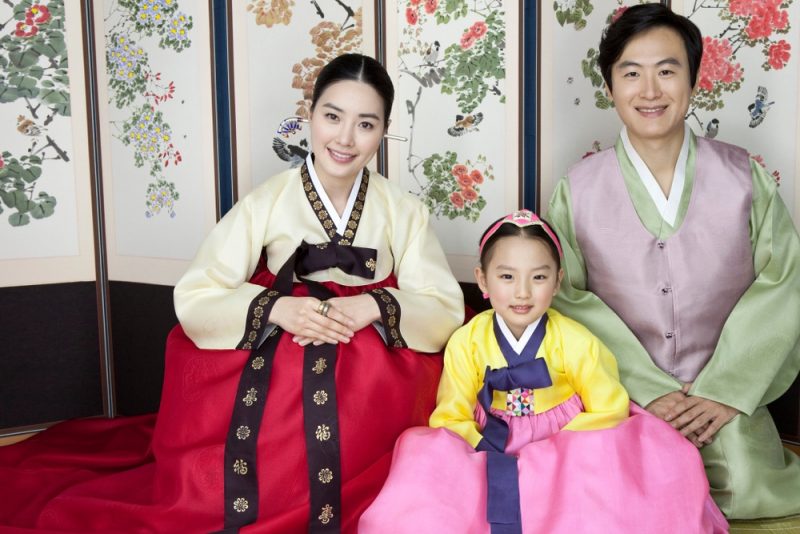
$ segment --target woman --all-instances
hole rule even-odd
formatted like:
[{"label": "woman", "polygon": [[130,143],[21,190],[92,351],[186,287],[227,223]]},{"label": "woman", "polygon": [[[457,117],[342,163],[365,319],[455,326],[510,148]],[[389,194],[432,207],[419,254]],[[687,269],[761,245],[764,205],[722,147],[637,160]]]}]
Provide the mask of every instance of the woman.
[{"label": "woman", "polygon": [[52,524],[65,530],[112,529],[198,532],[245,527],[254,532],[355,531],[358,516],[377,494],[386,476],[395,439],[406,427],[424,424],[433,407],[442,358],[417,352],[436,353],[463,319],[463,299],[420,202],[366,168],[386,132],[394,91],[386,71],[372,58],[350,54],[335,59],[321,71],[312,96],[311,154],[303,166],[274,176],[236,205],[218,224],[201,247],[194,262],[175,288],[175,307],[181,323],[168,338],[164,391],[151,447],[155,462],[63,491],[33,515],[37,526],[49,528],[48,517],[58,517]]}]

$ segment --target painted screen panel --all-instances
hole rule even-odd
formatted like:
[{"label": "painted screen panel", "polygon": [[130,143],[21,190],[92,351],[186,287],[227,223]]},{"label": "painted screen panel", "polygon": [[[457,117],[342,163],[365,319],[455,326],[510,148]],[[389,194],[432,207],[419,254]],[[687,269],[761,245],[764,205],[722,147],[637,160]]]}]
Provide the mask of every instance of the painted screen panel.
[{"label": "painted screen panel", "polygon": [[186,268],[206,234],[216,221],[214,148],[209,3],[203,2],[152,0],[109,0],[95,4],[95,10],[103,164],[110,279],[173,285]]},{"label": "painted screen panel", "polygon": [[7,286],[90,280],[94,279],[94,258],[88,153],[86,149],[86,119],[82,21],[80,3],[54,0],[46,3],[26,1],[0,4],[0,87],[0,274],[0,285]]},{"label": "painted screen panel", "polygon": [[409,138],[408,143],[390,142],[388,178],[400,181],[406,189],[421,199],[431,211],[433,224],[458,280],[472,282],[480,235],[492,221],[520,207],[520,64],[520,3],[496,0],[465,1],[389,2],[387,9],[387,64],[396,86],[394,118],[390,131]]},{"label": "painted screen panel", "polygon": [[301,125],[299,130],[292,128],[277,132],[283,119],[296,115],[309,118],[310,99],[317,73],[330,60],[344,53],[358,52],[375,57],[375,13],[373,0],[346,0],[334,2],[266,2],[262,1],[230,2],[233,37],[233,70],[235,102],[237,181],[237,192],[239,199],[270,177],[290,167],[298,166],[309,149],[308,128]]}]

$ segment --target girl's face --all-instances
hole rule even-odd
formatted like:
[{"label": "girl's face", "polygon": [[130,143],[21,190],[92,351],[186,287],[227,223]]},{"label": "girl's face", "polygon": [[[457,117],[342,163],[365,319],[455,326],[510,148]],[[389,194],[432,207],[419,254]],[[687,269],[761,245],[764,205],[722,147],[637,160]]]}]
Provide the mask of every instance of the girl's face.
[{"label": "girl's face", "polygon": [[496,241],[489,252],[490,258],[485,270],[479,267],[475,271],[478,284],[483,292],[488,293],[491,305],[502,318],[516,338],[519,339],[527,327],[546,312],[559,288],[563,272],[558,269],[549,246],[540,239],[533,239],[520,236],[507,236]]},{"label": "girl's face", "polygon": [[357,174],[372,158],[377,151],[386,128],[383,107],[383,100],[371,85],[357,81],[343,80],[332,84],[326,88],[317,100],[311,118],[311,146],[315,157],[314,168],[323,184],[329,184],[337,180],[354,180]]}]

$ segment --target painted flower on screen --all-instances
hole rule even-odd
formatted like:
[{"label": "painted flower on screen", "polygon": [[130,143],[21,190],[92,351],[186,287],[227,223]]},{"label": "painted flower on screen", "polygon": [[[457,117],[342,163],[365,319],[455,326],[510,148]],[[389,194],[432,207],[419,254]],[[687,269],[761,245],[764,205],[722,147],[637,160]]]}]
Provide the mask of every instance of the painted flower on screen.
[{"label": "painted flower on screen", "polygon": [[741,81],[744,71],[739,63],[733,63],[732,56],[732,48],[728,39],[718,39],[707,36],[703,38],[703,54],[698,76],[698,85],[700,90],[713,92],[718,84],[728,85]]}]

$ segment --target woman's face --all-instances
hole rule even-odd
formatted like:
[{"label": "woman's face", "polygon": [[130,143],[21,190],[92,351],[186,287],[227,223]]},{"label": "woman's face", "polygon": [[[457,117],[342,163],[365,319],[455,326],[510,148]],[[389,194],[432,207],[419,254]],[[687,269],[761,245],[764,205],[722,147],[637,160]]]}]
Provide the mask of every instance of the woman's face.
[{"label": "woman's face", "polygon": [[315,158],[314,167],[317,174],[323,183],[339,180],[348,181],[354,180],[357,174],[372,158],[377,151],[386,129],[382,98],[371,85],[357,81],[343,80],[332,84],[325,89],[316,102],[311,118],[311,145]]}]

